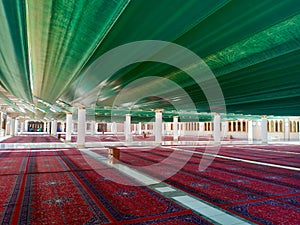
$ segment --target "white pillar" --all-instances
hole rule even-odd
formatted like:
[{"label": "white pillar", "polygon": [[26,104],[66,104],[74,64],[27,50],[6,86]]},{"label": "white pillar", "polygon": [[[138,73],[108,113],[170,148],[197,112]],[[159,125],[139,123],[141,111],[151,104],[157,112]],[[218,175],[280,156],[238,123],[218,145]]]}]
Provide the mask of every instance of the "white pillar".
[{"label": "white pillar", "polygon": [[25,120],[25,132],[28,132],[28,120]]},{"label": "white pillar", "polygon": [[261,123],[261,129],[262,135],[261,133],[262,139],[262,143],[267,143],[268,141],[268,134],[267,131],[268,131],[267,127],[268,129],[267,124],[268,126],[267,122],[267,118],[266,116],[262,116]]},{"label": "white pillar", "polygon": [[13,118],[11,118],[10,125],[10,135],[13,136],[15,135],[15,119]]},{"label": "white pillar", "polygon": [[94,133],[97,134],[98,130],[98,124],[99,123],[95,122]]},{"label": "white pillar", "polygon": [[3,114],[5,113],[1,112],[0,113],[0,136],[2,136],[2,130],[3,118]]},{"label": "white pillar", "polygon": [[72,141],[71,140],[72,126],[72,115],[71,113],[67,113],[66,116],[66,139],[64,139],[68,142]]},{"label": "white pillar", "polygon": [[125,138],[126,142],[130,142],[131,140],[131,116],[130,114],[126,114],[125,126],[124,128]]},{"label": "white pillar", "polygon": [[179,137],[178,132],[178,116],[174,116],[173,119],[173,139],[174,141],[178,141],[178,135]]},{"label": "white pillar", "polygon": [[162,129],[163,131],[162,124],[162,110],[156,110],[155,113],[155,141],[157,143],[161,143],[162,141]]},{"label": "white pillar", "polygon": [[288,118],[285,118],[284,121],[284,126],[283,124],[284,128],[283,126],[284,132],[284,139],[285,141],[289,141],[290,139],[290,122]]},{"label": "white pillar", "polygon": [[220,115],[216,113],[214,116],[214,120],[213,125],[214,127],[213,132],[214,142],[219,143],[220,143],[221,139],[221,132],[220,127],[221,129],[221,120]]},{"label": "white pillar", "polygon": [[52,129],[53,127],[52,131],[52,135],[55,136],[57,135],[57,120],[54,120],[53,123]]},{"label": "white pillar", "polygon": [[78,126],[77,141],[77,145],[80,146],[84,146],[85,144],[86,125],[86,112],[85,108],[78,108]]},{"label": "white pillar", "polygon": [[113,122],[112,125],[112,132],[113,134],[117,134],[117,126],[116,122]]},{"label": "white pillar", "polygon": [[223,121],[222,123],[221,121],[222,127],[221,131],[222,129],[223,132],[223,136],[224,134],[223,138],[225,136],[226,137],[228,133],[228,122],[227,121]]},{"label": "white pillar", "polygon": [[53,135],[54,131],[53,132],[54,127],[54,123],[52,119],[51,123],[51,127],[50,134]]},{"label": "white pillar", "polygon": [[204,122],[200,122],[199,125],[199,127],[200,135],[202,135],[203,137],[204,133]]},{"label": "white pillar", "polygon": [[18,132],[19,120],[18,119],[15,119],[15,127],[14,128],[15,132],[14,130],[16,136],[17,134],[18,136]]},{"label": "white pillar", "polygon": [[4,131],[4,136],[9,135],[10,135],[9,129],[10,125],[9,122],[10,124],[10,119],[7,115],[6,122],[6,123]]},{"label": "white pillar", "polygon": [[93,121],[90,123],[91,129],[91,135],[94,136],[95,134],[95,121]]},{"label": "white pillar", "polygon": [[187,122],[182,122],[182,126],[181,135],[184,136],[185,136],[186,132],[186,128]]},{"label": "white pillar", "polygon": [[65,128],[65,122],[61,122],[61,132],[64,132]]},{"label": "white pillar", "polygon": [[46,132],[46,127],[47,129],[46,125],[47,127],[47,122],[43,122],[43,132]]},{"label": "white pillar", "polygon": [[145,123],[145,132],[147,135],[148,131],[148,125],[149,124]]},{"label": "white pillar", "polygon": [[140,121],[138,124],[138,134],[141,135],[142,133],[142,123]]},{"label": "white pillar", "polygon": [[21,135],[25,130],[25,123],[23,122],[21,122],[21,126],[20,131]]},{"label": "white pillar", "polygon": [[153,135],[154,135],[156,128],[155,129],[156,123],[154,122],[152,122],[152,131],[151,131]]},{"label": "white pillar", "polygon": [[248,141],[253,141],[254,138],[253,135],[254,137],[253,132],[253,122],[254,121],[250,120],[248,122]]},{"label": "white pillar", "polygon": [[47,124],[47,133],[50,134],[51,134],[52,127],[51,129],[52,122],[48,121]]},{"label": "white pillar", "polygon": [[[299,126],[298,133],[298,139],[300,142],[300,128]],[[300,123],[300,120],[298,120],[298,123]],[[299,125],[300,127],[300,124]],[[1,129],[1,128],[0,127],[0,129]]]},{"label": "white pillar", "polygon": [[134,128],[133,133],[136,134],[137,132],[137,124],[133,124],[133,130]]}]

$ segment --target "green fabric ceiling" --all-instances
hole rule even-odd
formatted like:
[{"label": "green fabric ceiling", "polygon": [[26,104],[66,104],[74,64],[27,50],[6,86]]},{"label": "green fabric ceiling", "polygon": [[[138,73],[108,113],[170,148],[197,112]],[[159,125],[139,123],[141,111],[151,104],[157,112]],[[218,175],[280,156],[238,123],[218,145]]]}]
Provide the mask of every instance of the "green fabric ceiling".
[{"label": "green fabric ceiling", "polygon": [[[38,1],[34,0],[18,1],[2,0],[0,4],[0,74],[2,86],[12,94],[31,103],[35,97],[53,105],[59,99],[67,104],[78,103],[78,97],[86,96],[85,103],[99,94],[97,108],[101,110],[112,105],[116,96],[123,87],[140,78],[154,76],[167,78],[175,82],[187,92],[196,105],[198,112],[209,112],[209,107],[204,93],[195,82],[185,73],[171,66],[152,62],[136,63],[120,70],[107,81],[97,72],[89,81],[84,82],[85,73],[96,60],[106,52],[121,45],[135,41],[148,40],[162,40],[178,44],[189,49],[201,57],[212,70],[222,89],[225,99],[227,112],[243,114],[300,115],[300,1],[292,0],[251,0],[247,1],[237,0],[188,0],[127,0],[121,1],[99,0],[48,0]],[[168,101],[166,101],[151,96],[138,102],[137,111],[142,110],[149,111],[156,108],[163,108],[166,113],[175,109]],[[161,87],[161,92],[178,99],[183,98],[176,91]],[[100,93],[94,93],[95,88],[102,84],[104,87]],[[169,56],[185,60],[180,54]],[[146,85],[151,89],[155,83]],[[127,55],[134,54],[134,50]],[[133,90],[125,94],[130,95]]]},{"label": "green fabric ceiling", "polygon": [[55,0],[41,1],[27,0],[28,8],[28,33],[31,52],[31,56],[33,72],[33,79],[34,95],[51,103],[54,103],[63,91],[86,63],[100,42],[102,40],[126,5],[128,1],[86,0],[67,1]]},{"label": "green fabric ceiling", "polygon": [[32,96],[30,84],[29,59],[28,52],[28,44],[27,35],[25,2],[21,0],[17,0],[11,1],[7,0],[0,2],[0,71],[0,75],[1,83],[5,89],[9,91],[15,95],[28,101],[32,103]]}]

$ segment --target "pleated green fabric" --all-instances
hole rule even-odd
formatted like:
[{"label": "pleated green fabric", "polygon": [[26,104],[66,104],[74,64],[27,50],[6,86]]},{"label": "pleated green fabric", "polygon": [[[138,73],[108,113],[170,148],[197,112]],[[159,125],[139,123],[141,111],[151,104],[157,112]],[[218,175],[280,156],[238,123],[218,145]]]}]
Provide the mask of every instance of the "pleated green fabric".
[{"label": "pleated green fabric", "polygon": [[31,58],[33,74],[33,85],[34,95],[50,103],[54,103],[61,94],[76,77],[104,37],[128,3],[128,1],[84,0],[45,0],[41,1],[31,0],[27,0],[28,8],[27,16],[28,18],[28,32],[31,54]]},{"label": "pleated green fabric", "polygon": [[[13,95],[32,103],[34,99],[40,99],[54,107],[60,107],[55,111],[64,112],[68,107],[58,106],[57,99],[68,104],[78,103],[79,97],[88,96],[85,102],[90,102],[98,95],[96,110],[103,119],[110,114],[109,110],[119,92],[127,85],[141,78],[152,76],[167,78],[180,86],[194,102],[198,112],[209,112],[210,108],[205,95],[196,82],[184,72],[166,64],[151,62],[135,63],[120,70],[107,80],[101,76],[101,72],[93,74],[88,81],[84,82],[85,72],[105,53],[114,48],[130,42],[146,40],[160,40],[175,43],[188,49],[200,56],[211,69],[221,87],[225,100],[227,113],[245,114],[300,115],[300,1],[290,0],[252,0],[248,1],[234,0],[211,0],[207,1],[191,0],[187,1],[179,0],[64,0],[1,0],[0,5],[0,84]],[[172,118],[174,107],[169,101],[150,96],[137,102],[134,114],[137,118],[152,116],[154,109],[164,109],[167,116],[168,112]],[[40,102],[35,105],[41,109],[38,116],[61,116],[51,110],[49,106]],[[162,85],[158,94],[168,94],[174,98],[180,99],[185,97]],[[179,54],[167,56],[185,60],[185,56]],[[101,92],[93,91],[102,84]],[[157,84],[153,82],[146,85],[150,88]],[[128,90],[129,97],[135,90]],[[202,118],[206,121],[207,115],[203,113]],[[194,68],[198,64],[193,64],[188,68]],[[146,86],[139,87],[142,91]],[[128,55],[134,54],[134,49]]]},{"label": "pleated green fabric", "polygon": [[0,1],[0,77],[2,86],[11,93],[18,97],[26,100],[32,103],[32,94],[31,90],[28,48],[26,20],[26,8],[24,0],[16,0],[12,1],[8,0]]}]

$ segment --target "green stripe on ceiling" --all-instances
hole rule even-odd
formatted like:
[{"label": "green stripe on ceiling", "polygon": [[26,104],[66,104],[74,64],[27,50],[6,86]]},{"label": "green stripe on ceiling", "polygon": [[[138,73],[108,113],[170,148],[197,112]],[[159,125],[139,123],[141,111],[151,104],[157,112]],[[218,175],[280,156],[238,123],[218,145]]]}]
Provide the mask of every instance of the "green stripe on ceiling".
[{"label": "green stripe on ceiling", "polygon": [[238,42],[239,42],[275,25],[288,19],[300,13],[300,1],[290,0],[263,0],[265,1],[257,0],[245,1],[237,0],[233,0],[189,31],[187,32],[174,42],[187,47],[192,50],[200,56],[204,58]]},{"label": "green stripe on ceiling", "polygon": [[31,52],[34,87],[34,95],[48,102],[53,103],[57,99],[77,73],[90,57],[98,45],[98,43],[105,34],[113,22],[119,15],[128,2],[127,0],[121,1],[93,0],[72,0],[45,0],[41,1],[31,0],[27,0],[28,10],[28,29]]},{"label": "green stripe on ceiling", "polygon": [[[177,0],[148,0],[138,0],[129,2],[130,3],[122,14],[119,19],[114,25],[101,44],[95,52],[87,64],[84,69],[86,69],[99,57],[108,50],[123,44],[135,41],[144,40],[161,40],[172,41],[179,37],[228,3],[228,0],[213,0],[207,1],[191,0],[187,1]],[[80,79],[73,83],[68,90],[64,93],[63,98],[68,101],[74,101],[74,91],[85,93],[92,90],[96,86],[103,81],[97,73],[93,82],[84,86],[80,83]],[[142,73],[145,68],[142,68],[138,70],[137,74]],[[135,68],[136,65],[130,68],[131,69]],[[126,77],[132,77],[130,74]],[[76,96],[81,96],[77,94]]]},{"label": "green stripe on ceiling", "polygon": [[300,14],[293,17],[270,28],[256,34],[222,50],[216,53],[204,58],[204,60],[210,68],[214,71],[215,75],[223,74],[231,72],[235,70],[241,69],[260,62],[300,49]]},{"label": "green stripe on ceiling", "polygon": [[32,97],[30,80],[28,58],[27,36],[26,25],[26,14],[25,5],[24,1],[20,0],[16,0],[12,1],[8,0],[4,0],[0,2],[0,44],[0,74],[1,84],[12,94],[18,97],[26,100],[32,103]]}]

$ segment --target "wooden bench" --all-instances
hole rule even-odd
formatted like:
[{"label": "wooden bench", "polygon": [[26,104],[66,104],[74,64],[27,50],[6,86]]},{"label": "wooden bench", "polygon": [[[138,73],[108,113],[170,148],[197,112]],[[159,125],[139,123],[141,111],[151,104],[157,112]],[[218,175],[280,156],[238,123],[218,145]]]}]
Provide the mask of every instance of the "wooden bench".
[{"label": "wooden bench", "polygon": [[120,149],[119,149],[115,147],[110,147],[108,150],[108,159],[110,163],[115,164],[113,163],[118,163],[120,159]]},{"label": "wooden bench", "polygon": [[232,135],[227,135],[227,140],[232,140],[233,139]]}]

